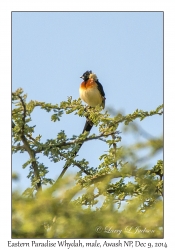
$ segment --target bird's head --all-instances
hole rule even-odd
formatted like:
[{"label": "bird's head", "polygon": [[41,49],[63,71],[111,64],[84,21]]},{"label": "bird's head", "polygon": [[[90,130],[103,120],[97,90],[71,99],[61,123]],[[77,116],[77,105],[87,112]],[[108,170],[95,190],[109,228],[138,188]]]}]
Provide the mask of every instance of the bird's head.
[{"label": "bird's head", "polygon": [[90,71],[86,71],[80,78],[81,78],[85,81],[86,81],[90,78],[89,77],[92,73],[91,69]]}]

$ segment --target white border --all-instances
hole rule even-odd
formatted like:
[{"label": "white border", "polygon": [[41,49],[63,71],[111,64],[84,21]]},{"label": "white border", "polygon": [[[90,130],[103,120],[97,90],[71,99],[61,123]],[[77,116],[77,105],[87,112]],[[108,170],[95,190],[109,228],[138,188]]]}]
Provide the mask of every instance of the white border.
[{"label": "white border", "polygon": [[[175,66],[174,62],[175,54],[175,39],[174,35],[175,17],[174,11],[175,9],[175,0],[134,0],[120,0],[122,1],[112,0],[107,1],[97,0],[81,1],[65,0],[61,3],[56,0],[47,1],[43,0],[38,1],[34,0],[27,1],[23,0],[9,0],[0,2],[0,32],[1,36],[0,41],[0,63],[1,67],[0,82],[0,106],[1,110],[0,135],[1,140],[0,147],[1,161],[0,190],[1,194],[0,219],[1,224],[0,228],[1,244],[2,249],[7,249],[7,240],[11,240],[10,230],[11,226],[11,203],[10,199],[11,193],[11,148],[11,137],[10,133],[11,125],[10,113],[11,109],[11,35],[11,11],[94,11],[164,11],[164,41],[165,46],[164,55],[165,55],[164,70],[165,77],[164,88],[165,115],[164,126],[165,131],[164,135],[165,143],[165,201],[164,205],[165,211],[165,238],[161,240],[152,240],[152,242],[167,242],[169,249],[173,249],[174,231],[173,220],[175,223],[174,208],[173,202],[175,169],[174,162],[174,157],[175,119],[174,103],[175,95]],[[23,240],[24,242],[28,240]]]}]

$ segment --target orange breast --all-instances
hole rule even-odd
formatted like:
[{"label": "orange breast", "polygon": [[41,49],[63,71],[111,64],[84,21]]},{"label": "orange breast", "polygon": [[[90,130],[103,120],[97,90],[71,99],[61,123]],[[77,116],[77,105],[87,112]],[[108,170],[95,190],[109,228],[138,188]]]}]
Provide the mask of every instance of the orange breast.
[{"label": "orange breast", "polygon": [[96,86],[96,82],[92,79],[88,79],[86,82],[82,82],[81,85],[81,89],[85,89],[83,90],[90,88],[92,88]]},{"label": "orange breast", "polygon": [[93,107],[97,106],[102,104],[103,99],[97,87],[97,83],[92,79],[87,80],[89,81],[83,82],[82,81],[80,88],[79,87],[80,98],[90,106]]}]

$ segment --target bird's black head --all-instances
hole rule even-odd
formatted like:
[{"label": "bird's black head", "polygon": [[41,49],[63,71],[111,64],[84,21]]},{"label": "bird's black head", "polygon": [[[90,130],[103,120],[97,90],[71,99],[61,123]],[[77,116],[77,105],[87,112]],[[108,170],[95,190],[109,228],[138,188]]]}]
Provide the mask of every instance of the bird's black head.
[{"label": "bird's black head", "polygon": [[81,78],[85,81],[87,81],[89,79],[89,75],[93,73],[92,72],[90,69],[90,71],[86,71],[80,78]]}]

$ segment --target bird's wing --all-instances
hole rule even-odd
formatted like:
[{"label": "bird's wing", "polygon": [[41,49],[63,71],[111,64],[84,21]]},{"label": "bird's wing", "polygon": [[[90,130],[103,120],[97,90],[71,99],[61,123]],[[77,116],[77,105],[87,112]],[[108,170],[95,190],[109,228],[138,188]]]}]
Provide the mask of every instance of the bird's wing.
[{"label": "bird's wing", "polygon": [[103,97],[105,97],[105,95],[102,84],[97,80],[96,79],[97,87]]},{"label": "bird's wing", "polygon": [[102,84],[97,80],[99,79],[96,80],[97,86],[97,87],[99,91],[103,98],[102,105],[103,103],[103,109],[105,106],[105,95]]}]

